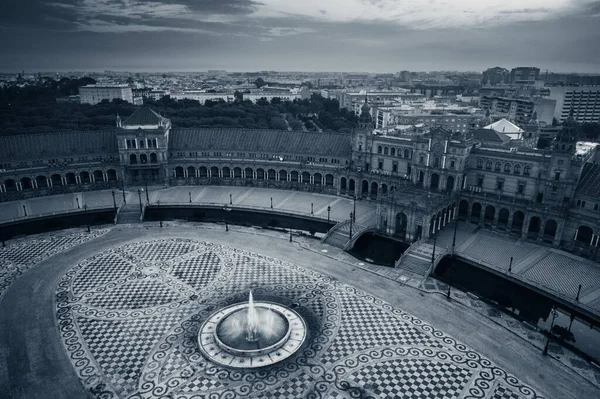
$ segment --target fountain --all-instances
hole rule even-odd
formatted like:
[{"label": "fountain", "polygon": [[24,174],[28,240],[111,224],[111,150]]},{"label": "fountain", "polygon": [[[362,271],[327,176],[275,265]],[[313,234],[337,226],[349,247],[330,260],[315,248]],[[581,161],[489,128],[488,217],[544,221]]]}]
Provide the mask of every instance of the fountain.
[{"label": "fountain", "polygon": [[211,361],[224,366],[239,368],[251,368],[267,366],[281,361],[293,355],[301,346],[306,338],[306,326],[304,321],[298,313],[280,304],[263,301],[254,301],[253,295],[250,290],[248,302],[232,305],[219,310],[210,315],[200,328],[198,337],[199,347],[204,356]]}]

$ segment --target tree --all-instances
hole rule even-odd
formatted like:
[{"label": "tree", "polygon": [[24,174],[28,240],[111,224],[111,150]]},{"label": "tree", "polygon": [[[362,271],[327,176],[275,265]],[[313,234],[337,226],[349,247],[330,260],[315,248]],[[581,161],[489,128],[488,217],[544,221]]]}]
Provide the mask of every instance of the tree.
[{"label": "tree", "polygon": [[260,106],[266,106],[270,105],[269,101],[264,97],[262,97],[257,100],[256,104]]},{"label": "tree", "polygon": [[265,81],[261,78],[259,76],[254,82],[254,84],[258,87],[256,88],[260,88],[266,85]]}]

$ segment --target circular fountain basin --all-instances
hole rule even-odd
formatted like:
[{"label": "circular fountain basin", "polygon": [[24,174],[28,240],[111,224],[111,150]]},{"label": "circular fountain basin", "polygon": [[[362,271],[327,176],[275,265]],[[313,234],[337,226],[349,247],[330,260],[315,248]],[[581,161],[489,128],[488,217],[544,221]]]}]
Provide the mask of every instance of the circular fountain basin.
[{"label": "circular fountain basin", "polygon": [[198,337],[199,347],[204,356],[212,362],[225,366],[237,368],[253,368],[269,366],[290,357],[301,347],[306,337],[306,325],[302,317],[292,310],[282,305],[270,302],[258,301],[253,303],[258,320],[256,340],[248,340],[246,333],[249,303],[236,304],[223,308],[209,316],[200,328]]}]

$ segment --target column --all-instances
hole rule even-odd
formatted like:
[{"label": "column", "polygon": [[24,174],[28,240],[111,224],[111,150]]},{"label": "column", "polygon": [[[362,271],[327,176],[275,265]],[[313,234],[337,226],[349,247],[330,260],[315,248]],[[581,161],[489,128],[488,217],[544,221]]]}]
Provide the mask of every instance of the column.
[{"label": "column", "polygon": [[195,177],[199,177],[199,168],[196,168],[195,171]]},{"label": "column", "polygon": [[553,246],[556,247],[560,247],[561,240],[563,232],[564,226],[564,220],[557,220],[557,227],[555,235],[553,242]]},{"label": "column", "polygon": [[220,177],[222,178],[223,176],[223,169],[220,169],[218,170],[219,176]]},{"label": "column", "polygon": [[245,179],[246,177],[246,173],[244,168],[241,172],[242,179]]},{"label": "column", "polygon": [[325,176],[322,176],[321,181],[321,185],[323,185],[324,187],[325,183]]},{"label": "column", "polygon": [[309,182],[312,184],[314,184],[314,175],[309,175]]},{"label": "column", "polygon": [[0,193],[2,193],[6,192],[6,188],[4,184],[0,184]]},{"label": "column", "polygon": [[528,230],[530,219],[528,216],[525,216],[525,218],[522,229],[521,236],[522,238],[526,238]]},{"label": "column", "polygon": [[186,167],[183,171],[184,175],[184,178],[187,178],[188,176],[188,171]]},{"label": "column", "polygon": [[50,178],[46,180],[47,184],[48,187],[52,187],[53,185],[52,179]]},{"label": "column", "polygon": [[92,174],[90,174],[90,179],[93,184],[95,181],[95,176],[92,172]]},{"label": "column", "polygon": [[509,209],[509,216],[507,224],[507,231],[509,231],[510,232],[512,228],[512,225],[514,213],[512,209]]},{"label": "column", "polygon": [[253,179],[256,180],[257,178],[257,174],[256,170],[253,170]]},{"label": "column", "polygon": [[21,182],[16,182],[16,187],[17,191],[22,191],[22,186]]},{"label": "column", "polygon": [[544,219],[543,218],[540,224],[540,228],[537,240],[538,242],[542,242],[543,241],[545,225],[546,224],[546,220]]},{"label": "column", "polygon": [[76,182],[77,184],[81,184],[81,178],[79,174],[78,174],[74,177],[76,177]]},{"label": "column", "polygon": [[35,190],[36,188],[37,190],[38,186],[37,180],[33,179],[32,182],[32,186]]},{"label": "column", "polygon": [[108,181],[108,177],[106,172],[103,172],[103,181]]},{"label": "column", "polygon": [[287,181],[290,182],[291,182],[291,172],[287,174]]},{"label": "column", "polygon": [[279,171],[276,171],[275,173],[275,177],[276,181],[279,181],[280,180],[280,176]]}]

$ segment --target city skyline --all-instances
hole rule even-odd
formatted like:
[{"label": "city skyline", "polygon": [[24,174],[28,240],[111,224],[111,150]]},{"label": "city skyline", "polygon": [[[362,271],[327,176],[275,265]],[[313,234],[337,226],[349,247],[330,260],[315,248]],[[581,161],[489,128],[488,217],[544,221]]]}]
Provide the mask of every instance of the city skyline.
[{"label": "city skyline", "polygon": [[433,0],[427,3],[386,0],[306,1],[295,3],[276,0],[233,0],[221,1],[159,0],[151,2],[132,0],[37,0],[19,1],[9,0],[0,5],[0,45],[3,49],[3,61],[0,65],[2,71],[36,70],[53,71],[144,71],[185,72],[219,69],[230,71],[274,70],[316,72],[339,71],[396,72],[402,70],[435,71],[481,71],[497,65],[509,68],[521,65],[538,66],[542,71],[592,73],[600,72],[600,57],[597,44],[600,37],[600,2],[586,0],[577,2],[563,0],[518,2],[514,1],[488,1],[484,5],[467,1],[448,3]]}]

